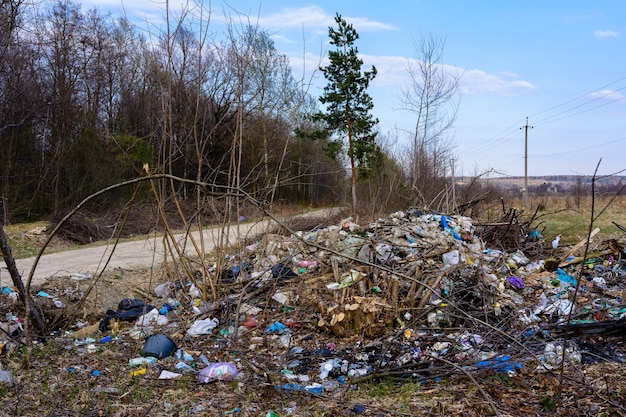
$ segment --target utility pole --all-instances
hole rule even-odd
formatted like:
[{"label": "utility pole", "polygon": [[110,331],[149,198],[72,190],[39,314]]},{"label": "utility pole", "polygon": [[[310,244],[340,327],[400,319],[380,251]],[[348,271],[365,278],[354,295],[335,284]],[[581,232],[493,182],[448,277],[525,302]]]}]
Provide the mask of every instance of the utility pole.
[{"label": "utility pole", "polygon": [[528,129],[533,127],[528,125],[528,117],[526,117],[526,125],[520,128],[525,130],[525,146],[524,163],[525,175],[524,184],[523,205],[524,208],[529,208],[528,193]]},{"label": "utility pole", "polygon": [[453,208],[456,212],[457,207],[456,202],[456,195],[455,191],[456,187],[455,168],[455,161],[453,157],[450,162],[451,166],[452,187],[452,202]]}]

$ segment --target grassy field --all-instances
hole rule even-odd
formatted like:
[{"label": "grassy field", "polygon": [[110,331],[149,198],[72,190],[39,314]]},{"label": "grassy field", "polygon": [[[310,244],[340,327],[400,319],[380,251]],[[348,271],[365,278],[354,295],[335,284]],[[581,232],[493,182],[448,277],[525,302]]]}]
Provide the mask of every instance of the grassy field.
[{"label": "grassy field", "polygon": [[[593,228],[601,228],[598,237],[605,238],[615,235],[624,235],[624,231],[620,230],[616,224],[626,228],[626,195],[615,198],[607,197],[596,197],[592,207],[592,201],[591,197],[582,197],[579,202],[572,196],[548,196],[530,198],[531,209],[526,210],[526,217],[536,214],[532,225],[541,231],[546,240],[550,241],[557,235],[561,235],[561,244],[566,245],[574,245],[586,237],[592,220],[592,209],[593,208]],[[483,213],[492,219],[502,214],[501,204],[494,204],[490,209],[490,213]],[[522,199],[505,199],[505,207],[523,207]]]},{"label": "grassy field", "polygon": [[548,197],[539,201],[544,205],[544,210],[539,212],[538,218],[545,226],[544,236],[550,239],[558,234],[562,236],[562,244],[574,244],[585,238],[592,223],[592,228],[600,228],[600,236],[605,238],[616,234],[623,235],[624,233],[615,224],[626,227],[626,195],[614,199],[607,197],[597,197],[593,205],[590,197],[584,198],[579,207],[573,204],[573,197],[559,196],[557,197]]}]

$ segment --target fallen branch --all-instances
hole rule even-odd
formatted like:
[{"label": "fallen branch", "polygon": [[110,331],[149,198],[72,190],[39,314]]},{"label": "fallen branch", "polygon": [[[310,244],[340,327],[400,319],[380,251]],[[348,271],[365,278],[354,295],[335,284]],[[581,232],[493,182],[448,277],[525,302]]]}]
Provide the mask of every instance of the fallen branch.
[{"label": "fallen branch", "polygon": [[559,263],[559,267],[561,267],[569,265],[570,263],[565,264],[566,260],[575,253],[581,248],[589,241],[590,242],[593,237],[600,231],[600,228],[596,228],[592,231],[591,231],[588,237],[586,237],[577,244],[569,251],[568,251],[566,255],[561,258],[561,262]]}]

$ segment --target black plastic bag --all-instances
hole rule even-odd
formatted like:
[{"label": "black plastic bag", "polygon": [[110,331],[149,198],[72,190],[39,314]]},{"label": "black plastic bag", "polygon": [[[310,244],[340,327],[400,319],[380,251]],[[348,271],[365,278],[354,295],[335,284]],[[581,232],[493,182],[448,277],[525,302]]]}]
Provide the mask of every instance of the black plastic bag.
[{"label": "black plastic bag", "polygon": [[284,264],[280,263],[272,267],[272,274],[274,278],[287,278],[294,277],[298,276],[292,269],[291,267],[283,265]]},{"label": "black plastic bag", "polygon": [[130,322],[145,314],[155,308],[154,306],[147,304],[142,300],[138,299],[123,299],[118,306],[118,310],[107,310],[107,316],[100,322],[99,329],[101,332],[105,332],[109,330],[110,321],[113,319]]}]

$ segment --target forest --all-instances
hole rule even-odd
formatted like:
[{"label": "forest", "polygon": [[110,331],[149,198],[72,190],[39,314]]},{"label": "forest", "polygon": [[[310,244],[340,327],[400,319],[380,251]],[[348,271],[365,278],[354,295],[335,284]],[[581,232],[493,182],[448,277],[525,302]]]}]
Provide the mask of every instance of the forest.
[{"label": "forest", "polygon": [[[448,190],[453,148],[445,138],[455,114],[445,115],[447,103],[454,99],[457,80],[437,69],[443,46],[436,37],[426,37],[415,45],[422,67],[406,69],[422,75],[406,93],[405,105],[415,113],[415,132],[409,132],[406,150],[387,146],[392,140],[378,133],[372,115],[367,136],[374,144],[376,158],[352,158],[356,153],[344,144],[348,138],[343,130],[329,125],[321,100],[309,92],[310,81],[294,77],[287,57],[276,49],[270,35],[241,16],[225,16],[227,30],[216,33],[211,20],[196,9],[169,20],[160,33],[150,33],[125,18],[102,13],[98,9],[84,10],[78,2],[65,0],[37,4],[24,0],[2,0],[0,14],[0,202],[4,224],[59,216],[101,189],[149,174],[167,174],[171,178],[152,188],[117,187],[90,200],[88,207],[95,214],[123,205],[131,198],[156,197],[166,204],[174,195],[178,203],[223,210],[225,202],[207,201],[205,191],[237,190],[264,204],[301,204],[315,206],[341,204],[349,200],[351,176],[359,210],[373,213],[416,204],[440,205],[450,201]],[[427,95],[439,95],[436,104],[420,104]],[[359,58],[353,70],[361,73]],[[358,168],[350,172],[350,159]],[[350,44],[354,57],[358,50]]]}]

